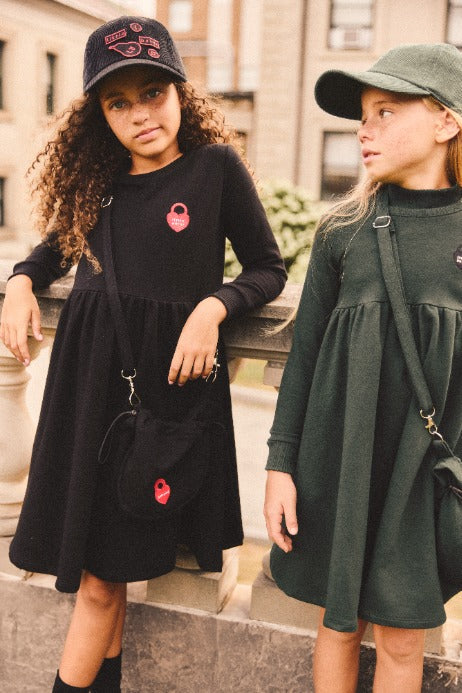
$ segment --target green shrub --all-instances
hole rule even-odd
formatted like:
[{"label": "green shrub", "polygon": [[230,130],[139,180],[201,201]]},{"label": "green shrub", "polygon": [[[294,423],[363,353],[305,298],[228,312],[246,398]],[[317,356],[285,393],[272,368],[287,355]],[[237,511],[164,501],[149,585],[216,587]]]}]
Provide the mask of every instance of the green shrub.
[{"label": "green shrub", "polygon": [[[267,214],[270,225],[277,241],[288,272],[290,281],[295,282],[302,282],[304,278],[308,261],[314,230],[321,214],[322,205],[314,201],[307,191],[301,187],[284,180],[268,180],[261,183],[259,192],[261,200]],[[242,270],[228,242],[226,249],[225,274],[229,277],[234,277]]]}]

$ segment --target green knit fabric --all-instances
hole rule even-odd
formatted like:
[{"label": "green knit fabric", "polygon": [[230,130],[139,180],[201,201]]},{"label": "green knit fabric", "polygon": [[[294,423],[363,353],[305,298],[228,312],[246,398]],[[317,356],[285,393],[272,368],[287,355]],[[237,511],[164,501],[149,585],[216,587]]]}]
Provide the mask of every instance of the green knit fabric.
[{"label": "green knit fabric", "polygon": [[[430,441],[415,404],[382,277],[373,215],[362,224],[338,229],[316,237],[296,321],[293,346],[284,373],[269,444],[268,468],[292,473],[297,487],[299,532],[294,539],[294,550],[288,554],[273,546],[270,566],[276,582],[289,596],[326,607],[325,625],[340,631],[355,631],[358,616],[375,623],[404,628],[430,628],[445,622],[444,601],[462,589],[462,585],[443,584],[438,575],[434,538],[433,460],[426,453]],[[404,191],[390,185],[391,213],[394,220],[404,281],[419,353],[446,439],[460,455],[462,448],[462,270],[455,257],[462,244],[462,192],[458,187],[443,191]]]}]

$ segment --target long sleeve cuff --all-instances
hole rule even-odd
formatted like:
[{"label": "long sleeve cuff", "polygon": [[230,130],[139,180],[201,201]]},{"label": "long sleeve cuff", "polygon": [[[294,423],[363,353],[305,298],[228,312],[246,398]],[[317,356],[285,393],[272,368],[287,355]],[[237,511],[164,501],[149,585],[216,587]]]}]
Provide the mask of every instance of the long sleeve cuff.
[{"label": "long sleeve cuff", "polygon": [[292,475],[295,473],[298,449],[298,445],[296,444],[278,440],[271,440],[268,442],[269,450],[268,460],[265,469],[270,470],[285,472]]}]

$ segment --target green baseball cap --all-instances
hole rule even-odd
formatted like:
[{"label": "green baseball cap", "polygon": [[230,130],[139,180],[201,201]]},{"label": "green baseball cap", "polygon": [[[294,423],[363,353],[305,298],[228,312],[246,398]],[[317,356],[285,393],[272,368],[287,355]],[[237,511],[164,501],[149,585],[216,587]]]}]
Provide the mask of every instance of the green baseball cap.
[{"label": "green baseball cap", "polygon": [[328,70],[320,76],[315,85],[315,98],[319,106],[328,113],[341,117],[357,120],[361,120],[361,93],[365,87],[374,87],[382,90],[418,96],[432,96],[442,104],[462,115],[462,54],[453,44],[416,44],[402,45],[392,49],[385,54],[370,68],[363,72],[350,72],[339,70]]}]

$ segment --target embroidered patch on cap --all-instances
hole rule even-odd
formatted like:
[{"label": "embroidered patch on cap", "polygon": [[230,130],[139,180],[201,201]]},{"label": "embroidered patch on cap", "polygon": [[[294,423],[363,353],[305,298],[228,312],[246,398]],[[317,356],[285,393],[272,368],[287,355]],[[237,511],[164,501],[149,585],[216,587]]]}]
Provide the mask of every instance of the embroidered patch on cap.
[{"label": "embroidered patch on cap", "polygon": [[[119,40],[128,36],[126,28],[117,32],[104,36],[105,43],[108,50],[114,50],[127,58],[132,58],[138,56],[142,51],[143,47],[146,47],[149,57],[154,58],[160,58],[160,53],[155,49],[160,49],[160,44],[158,40],[149,36],[138,36],[138,41],[132,41],[122,42]],[[134,32],[140,33],[143,29],[141,24],[135,22],[130,24],[130,29]],[[120,41],[117,43],[113,42]]]},{"label": "embroidered patch on cap", "polygon": [[460,245],[455,252],[454,251],[453,258],[455,263],[459,269],[462,269],[462,245]]}]

